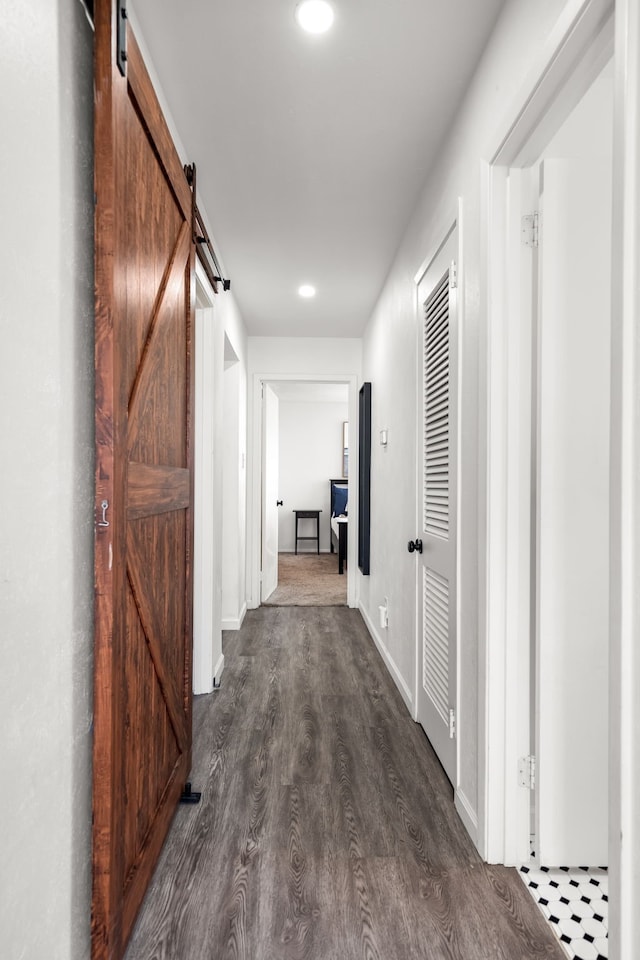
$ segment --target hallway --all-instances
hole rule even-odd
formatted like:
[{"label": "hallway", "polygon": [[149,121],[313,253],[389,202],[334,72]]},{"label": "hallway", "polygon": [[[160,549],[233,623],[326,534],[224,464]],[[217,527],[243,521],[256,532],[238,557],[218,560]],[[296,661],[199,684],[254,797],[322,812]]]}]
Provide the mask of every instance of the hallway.
[{"label": "hallway", "polygon": [[192,785],[204,793],[200,806],[179,808],[129,946],[125,960],[199,960],[307,958],[315,960],[521,960],[545,957],[561,960],[563,954],[514,870],[483,864],[454,811],[451,788],[419,727],[412,722],[357,612],[346,608],[263,608],[248,613],[240,633],[225,635],[226,666],[221,691],[195,699]]}]

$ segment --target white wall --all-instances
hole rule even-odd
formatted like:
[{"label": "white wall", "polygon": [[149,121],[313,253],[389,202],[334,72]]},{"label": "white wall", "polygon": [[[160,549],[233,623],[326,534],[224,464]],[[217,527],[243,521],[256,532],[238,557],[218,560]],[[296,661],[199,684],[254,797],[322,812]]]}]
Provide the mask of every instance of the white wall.
[{"label": "white wall", "polygon": [[25,960],[82,960],[89,957],[93,559],[93,344],[92,33],[78,0],[35,0],[28,4],[6,5],[3,10],[0,90],[3,148],[0,152],[0,185],[3,228],[0,235],[0,434],[3,442],[0,476],[0,615],[1,633],[0,708],[2,788],[0,795],[0,951],[4,957]]},{"label": "white wall", "polygon": [[237,509],[236,505],[239,478],[241,474],[241,464],[239,448],[238,416],[239,412],[238,393],[239,363],[226,361],[223,382],[223,454],[222,529],[222,629],[229,629],[231,624],[238,619],[239,603],[239,578],[238,557],[240,549],[240,533],[238,527]]},{"label": "white wall", "polygon": [[[207,307],[196,311],[196,456],[195,461],[194,620],[193,691],[197,694],[211,692],[225,665],[222,650],[222,629],[237,629],[242,618],[241,610],[244,596],[244,471],[239,457],[244,456],[246,429],[246,385],[244,379],[245,336],[243,328],[233,326],[238,311],[231,293],[215,295],[197,263],[199,304]],[[225,328],[225,321],[239,346],[240,357],[234,349]]]},{"label": "white wall", "polygon": [[[348,420],[348,403],[293,401],[280,399],[279,497],[284,503],[279,509],[279,552],[293,552],[295,548],[294,535],[295,521],[292,511],[296,509],[320,509],[320,552],[330,552],[330,490],[329,479],[342,477],[342,447],[343,423]],[[315,536],[315,522],[311,520],[299,520],[299,533],[303,536]],[[298,552],[316,550],[315,542],[302,542],[298,546]]]},{"label": "white wall", "polygon": [[222,414],[219,405],[223,367],[222,355],[224,334],[217,323],[213,307],[215,296],[200,264],[196,262],[195,362],[194,447],[194,491],[193,632],[192,686],[195,694],[209,693],[213,690],[214,665],[221,649],[221,627],[220,550],[218,533],[219,519],[216,491],[220,484],[219,456],[215,456]]},{"label": "white wall", "polygon": [[222,647],[222,629],[239,629],[245,612],[246,523],[246,492],[245,469],[246,447],[246,338],[243,325],[233,295],[220,289],[218,294],[208,293],[212,306],[197,313],[196,360],[196,488],[194,590],[194,642],[193,687],[195,693],[209,693],[220,679],[224,666]]},{"label": "white wall", "polygon": [[341,376],[354,374],[359,375],[362,367],[362,341],[358,339],[314,338],[248,337],[248,371],[250,376],[255,373],[266,373],[309,376],[315,374],[319,376],[330,375],[339,380]]},{"label": "white wall", "polygon": [[[415,558],[406,551],[406,541],[417,534],[417,312],[414,276],[427,256],[436,249],[457,212],[458,198],[463,198],[462,259],[460,266],[460,328],[462,340],[462,385],[460,453],[460,533],[461,537],[459,655],[459,781],[456,789],[472,819],[478,814],[479,727],[478,698],[479,649],[482,642],[485,564],[484,551],[485,396],[484,385],[486,372],[480,364],[486,339],[483,232],[483,165],[497,146],[496,137],[510,115],[512,99],[535,64],[539,52],[565,5],[564,0],[543,0],[534,4],[511,0],[505,6],[456,121],[421,194],[395,260],[365,332],[363,352],[363,379],[372,381],[372,502],[371,577],[359,579],[360,604],[369,623],[375,625],[376,606],[388,595],[391,614],[385,642],[388,661],[395,670],[406,700],[415,690],[416,653],[415,636]],[[386,450],[374,441],[383,426],[390,431]]]}]

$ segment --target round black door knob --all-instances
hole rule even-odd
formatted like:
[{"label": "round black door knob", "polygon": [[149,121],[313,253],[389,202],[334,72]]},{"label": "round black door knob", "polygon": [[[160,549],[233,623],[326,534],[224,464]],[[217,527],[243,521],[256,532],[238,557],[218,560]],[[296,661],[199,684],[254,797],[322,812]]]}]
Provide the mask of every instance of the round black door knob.
[{"label": "round black door knob", "polygon": [[283,500],[277,500],[276,502],[276,506],[282,506],[283,504]]}]

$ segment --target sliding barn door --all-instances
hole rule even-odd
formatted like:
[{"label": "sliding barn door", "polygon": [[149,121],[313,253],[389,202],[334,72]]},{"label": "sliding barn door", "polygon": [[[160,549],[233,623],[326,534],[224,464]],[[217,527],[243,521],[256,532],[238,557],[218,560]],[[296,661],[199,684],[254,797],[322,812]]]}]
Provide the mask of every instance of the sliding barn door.
[{"label": "sliding barn door", "polygon": [[192,552],[191,347],[195,287],[191,193],[133,35],[123,18],[120,46],[126,41],[125,77],[116,63],[118,9],[110,0],[97,0],[96,13],[95,139],[96,247],[96,596],[92,954],[94,960],[117,960],[121,957],[190,768],[191,730],[191,556]]}]

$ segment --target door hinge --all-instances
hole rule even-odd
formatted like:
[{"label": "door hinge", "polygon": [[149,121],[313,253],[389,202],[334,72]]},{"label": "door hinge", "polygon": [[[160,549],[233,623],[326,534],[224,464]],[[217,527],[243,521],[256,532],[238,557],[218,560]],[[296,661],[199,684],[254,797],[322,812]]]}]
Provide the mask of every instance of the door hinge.
[{"label": "door hinge", "polygon": [[521,231],[522,241],[524,245],[532,247],[538,247],[539,243],[539,214],[536,212],[532,214],[523,216],[521,222]]},{"label": "door hinge", "polygon": [[449,738],[454,739],[456,735],[456,719],[455,710],[452,708],[450,708],[449,713]]},{"label": "door hinge", "polygon": [[519,758],[519,785],[528,789],[534,790],[536,786],[536,757],[532,755],[530,756]]},{"label": "door hinge", "polygon": [[449,289],[452,290],[457,288],[458,284],[458,279],[457,264],[455,260],[451,262],[449,274]]}]

